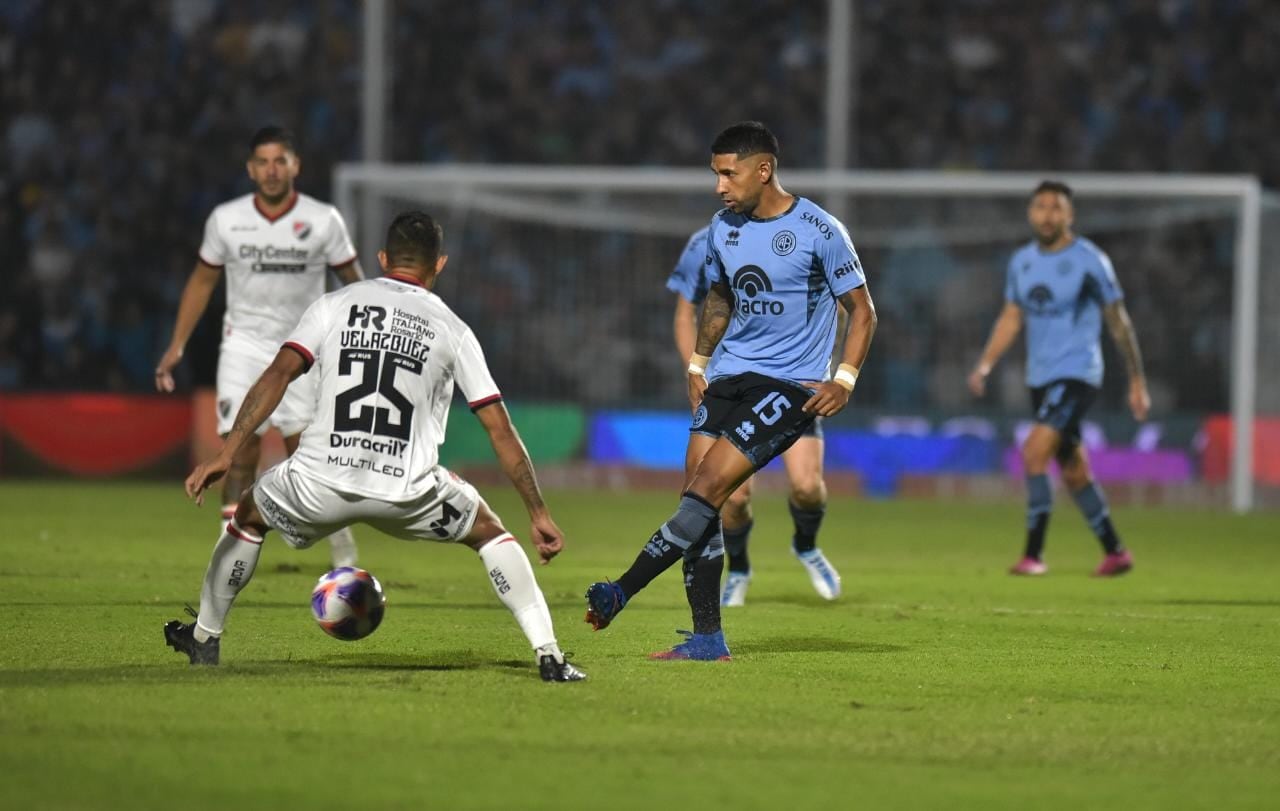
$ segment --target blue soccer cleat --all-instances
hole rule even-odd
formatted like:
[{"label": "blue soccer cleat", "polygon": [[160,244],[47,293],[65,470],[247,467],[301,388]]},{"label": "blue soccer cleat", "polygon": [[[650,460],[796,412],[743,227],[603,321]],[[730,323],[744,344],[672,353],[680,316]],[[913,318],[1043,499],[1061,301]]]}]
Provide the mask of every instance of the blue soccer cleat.
[{"label": "blue soccer cleat", "polygon": [[609,581],[593,583],[588,589],[585,595],[588,603],[588,607],[585,619],[597,631],[606,628],[611,622],[626,605],[627,598],[618,584]]},{"label": "blue soccer cleat", "polygon": [[710,634],[698,634],[679,629],[677,633],[684,635],[687,639],[669,650],[650,654],[649,659],[663,660],[730,661],[731,656],[723,635],[723,630]]}]

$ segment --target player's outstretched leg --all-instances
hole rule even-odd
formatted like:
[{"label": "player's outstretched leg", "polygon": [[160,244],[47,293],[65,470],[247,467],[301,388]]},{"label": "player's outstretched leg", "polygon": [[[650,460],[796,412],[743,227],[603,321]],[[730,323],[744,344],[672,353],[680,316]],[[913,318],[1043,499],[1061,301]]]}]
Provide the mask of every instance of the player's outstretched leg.
[{"label": "player's outstretched leg", "polygon": [[485,568],[496,595],[512,614],[534,651],[542,681],[565,682],[584,680],[586,675],[567,661],[556,640],[549,610],[525,552],[516,538],[506,531],[485,502],[481,501],[478,507],[479,516],[464,542],[477,552]]},{"label": "player's outstretched leg", "polygon": [[632,597],[678,560],[701,539],[717,521],[718,509],[697,495],[686,493],[682,498],[675,513],[655,531],[629,569],[615,582],[604,581],[592,584],[586,592],[587,604],[586,621],[597,630],[607,627]]},{"label": "player's outstretched leg", "polygon": [[188,655],[191,665],[218,665],[220,655],[220,639],[227,615],[237,595],[250,580],[257,564],[261,550],[262,536],[245,529],[233,518],[226,525],[214,548],[201,591],[200,608],[194,623],[185,624],[178,620],[171,621],[164,626],[165,642],[176,651]]},{"label": "player's outstretched leg", "polygon": [[335,532],[328,537],[332,567],[335,569],[345,567],[353,567],[357,565],[357,550],[353,535],[349,527]]}]

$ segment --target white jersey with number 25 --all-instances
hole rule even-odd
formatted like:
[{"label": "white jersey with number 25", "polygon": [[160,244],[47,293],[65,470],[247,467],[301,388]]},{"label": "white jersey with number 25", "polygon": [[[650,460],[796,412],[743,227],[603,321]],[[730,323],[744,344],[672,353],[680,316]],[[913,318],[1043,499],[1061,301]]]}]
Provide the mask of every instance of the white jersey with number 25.
[{"label": "white jersey with number 25", "polygon": [[392,275],[353,284],[317,299],[303,315],[284,346],[297,352],[309,363],[309,375],[319,375],[318,400],[314,421],[303,431],[293,465],[345,493],[393,502],[418,498],[434,486],[439,444],[443,442],[456,379],[473,411],[502,399],[471,329],[436,295],[408,276]]}]

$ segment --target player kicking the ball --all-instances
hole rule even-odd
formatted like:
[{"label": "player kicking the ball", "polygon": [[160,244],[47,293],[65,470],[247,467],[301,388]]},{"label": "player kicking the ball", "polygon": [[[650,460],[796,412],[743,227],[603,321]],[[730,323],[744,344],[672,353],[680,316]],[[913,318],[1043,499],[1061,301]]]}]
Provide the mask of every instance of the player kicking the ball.
[{"label": "player kicking the ball", "polygon": [[273,528],[297,549],[360,520],[396,537],[461,543],[477,551],[500,601],[508,608],[533,647],[543,681],[578,681],[586,676],[566,661],[555,640],[550,613],[524,551],[473,486],[437,464],[456,379],[488,435],[501,465],[523,499],[531,520],[532,539],[544,565],[561,551],[564,539],[543,501],[529,457],[511,421],[473,333],[431,289],[445,265],[442,228],[425,212],[408,212],[395,217],[379,259],[385,275],[324,296],[310,306],[262,376],[247,393],[220,454],[196,468],[186,481],[186,492],[199,503],[205,490],[226,474],[244,443],[278,406],[291,382],[308,373],[318,381],[317,417],[305,428],[295,454],[263,474],[245,494],[215,547],[201,593],[200,608],[194,624],[171,621],[164,627],[166,642],[196,664],[218,664],[220,636],[233,601],[254,574],[264,533]]},{"label": "player kicking the ball", "polygon": [[[798,440],[818,416],[833,416],[846,406],[875,331],[876,317],[860,263],[844,226],[814,203],[784,191],[776,177],[778,144],[773,134],[759,122],[743,122],[722,131],[713,142],[711,166],[724,207],[711,221],[705,259],[711,284],[704,303],[695,351],[688,365],[689,396],[694,410],[686,459],[686,483],[677,511],[655,531],[633,564],[617,581],[593,583],[587,590],[587,621],[598,630],[607,626],[637,593],[678,560],[683,560],[684,583],[694,625],[685,642],[654,656],[663,659],[719,660],[730,656],[722,631],[719,584],[725,550],[719,515],[729,496],[755,472]],[[849,314],[843,358],[833,378],[829,369],[835,341],[837,303]],[[706,380],[707,363],[719,346],[711,381]]]}]

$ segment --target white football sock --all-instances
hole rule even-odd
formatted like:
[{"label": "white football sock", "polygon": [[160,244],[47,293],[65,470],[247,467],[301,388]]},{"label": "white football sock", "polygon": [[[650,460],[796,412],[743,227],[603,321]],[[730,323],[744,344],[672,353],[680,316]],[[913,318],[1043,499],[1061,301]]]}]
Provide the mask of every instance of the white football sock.
[{"label": "white football sock", "polygon": [[328,540],[330,547],[331,561],[333,568],[350,567],[356,566],[357,560],[357,550],[353,535],[349,528],[345,527],[329,535]]},{"label": "white football sock", "polygon": [[547,604],[534,576],[529,560],[519,542],[511,534],[503,534],[487,542],[478,552],[498,597],[511,612],[533,648],[539,651],[540,655],[549,652],[555,655],[559,653]]},{"label": "white football sock", "polygon": [[225,531],[227,523],[234,518],[238,505],[234,503],[222,505],[220,514],[219,531],[219,536]]},{"label": "white football sock", "polygon": [[261,550],[262,539],[240,528],[235,521],[231,519],[216,544],[202,586],[199,612],[194,633],[197,642],[203,642],[222,633],[226,617],[236,596],[249,581],[256,567]]}]

